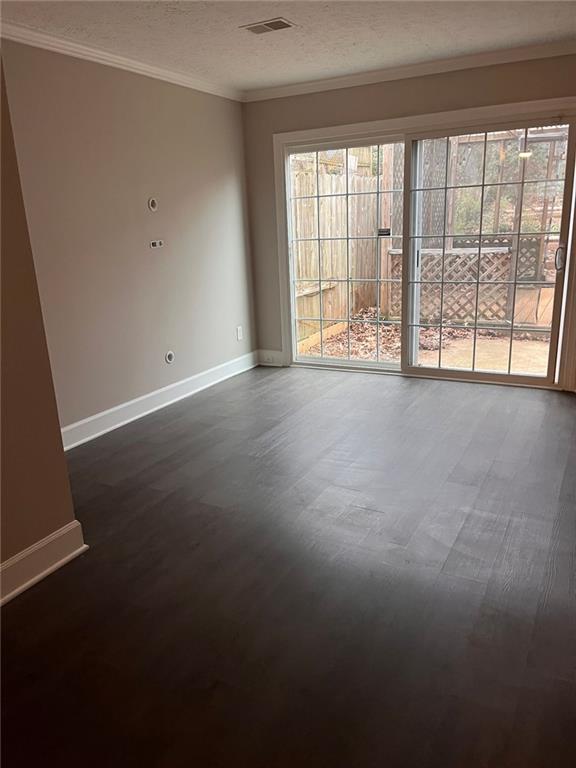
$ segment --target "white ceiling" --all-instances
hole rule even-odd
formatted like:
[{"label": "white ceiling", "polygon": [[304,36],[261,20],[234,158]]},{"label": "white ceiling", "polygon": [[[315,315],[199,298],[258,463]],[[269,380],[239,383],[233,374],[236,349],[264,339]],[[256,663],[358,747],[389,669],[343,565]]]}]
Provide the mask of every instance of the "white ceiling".
[{"label": "white ceiling", "polygon": [[[242,92],[350,75],[529,45],[576,40],[576,2],[530,2],[498,0],[479,2],[419,2],[411,0],[400,2],[343,1],[317,2],[219,2],[156,2],[87,0],[60,2],[3,0],[2,23],[9,22],[162,69],[198,78],[219,88]],[[255,36],[239,26],[283,15],[298,26],[291,29]]]}]

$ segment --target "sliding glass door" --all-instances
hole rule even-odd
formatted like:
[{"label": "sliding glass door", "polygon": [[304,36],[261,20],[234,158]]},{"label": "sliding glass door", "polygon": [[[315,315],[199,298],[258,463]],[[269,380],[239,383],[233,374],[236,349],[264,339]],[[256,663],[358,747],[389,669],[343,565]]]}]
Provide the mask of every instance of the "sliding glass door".
[{"label": "sliding glass door", "polygon": [[331,149],[291,154],[289,160],[289,247],[291,266],[291,288],[296,360],[400,368],[401,328],[404,142]]},{"label": "sliding glass door", "polygon": [[294,361],[394,369],[420,374],[529,381],[553,383],[560,326],[574,164],[573,130],[565,123],[406,138],[402,140],[290,152],[287,159],[288,222],[293,349]]},{"label": "sliding glass door", "polygon": [[552,381],[556,356],[572,184],[567,184],[569,125],[554,125],[443,136],[413,141],[412,150],[410,233],[409,237],[408,366],[416,368],[509,377],[518,376]]}]

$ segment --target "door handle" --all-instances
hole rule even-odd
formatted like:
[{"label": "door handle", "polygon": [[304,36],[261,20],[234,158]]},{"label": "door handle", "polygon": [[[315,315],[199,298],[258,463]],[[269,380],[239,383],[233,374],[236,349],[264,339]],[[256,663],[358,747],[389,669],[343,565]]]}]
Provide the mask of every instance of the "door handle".
[{"label": "door handle", "polygon": [[555,265],[556,271],[560,271],[565,268],[566,260],[566,246],[562,245],[559,245],[555,253]]}]

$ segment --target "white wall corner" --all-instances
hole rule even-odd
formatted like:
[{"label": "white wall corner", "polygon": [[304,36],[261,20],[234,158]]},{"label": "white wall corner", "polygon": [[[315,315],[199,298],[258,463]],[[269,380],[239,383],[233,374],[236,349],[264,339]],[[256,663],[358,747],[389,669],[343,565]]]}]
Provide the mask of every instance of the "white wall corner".
[{"label": "white wall corner", "polygon": [[270,366],[281,367],[286,365],[283,352],[274,350],[258,350],[258,361],[260,366]]},{"label": "white wall corner", "polygon": [[87,550],[88,546],[84,542],[81,524],[74,520],[2,563],[0,567],[0,605],[4,604]]},{"label": "white wall corner", "polygon": [[259,354],[255,351],[241,356],[177,382],[74,423],[62,428],[63,449],[68,450],[171,404],[227,379],[258,366]]}]

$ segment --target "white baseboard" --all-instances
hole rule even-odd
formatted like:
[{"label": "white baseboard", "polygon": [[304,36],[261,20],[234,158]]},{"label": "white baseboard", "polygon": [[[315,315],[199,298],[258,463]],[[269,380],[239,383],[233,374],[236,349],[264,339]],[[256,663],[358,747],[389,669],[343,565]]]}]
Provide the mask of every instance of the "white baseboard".
[{"label": "white baseboard", "polygon": [[109,409],[62,428],[62,438],[65,451],[70,449],[189,396],[231,377],[258,366],[258,352],[251,352],[180,381]]},{"label": "white baseboard", "polygon": [[0,567],[0,605],[4,604],[88,549],[84,542],[81,525],[78,521],[74,520],[2,563]]},{"label": "white baseboard", "polygon": [[258,359],[259,365],[280,367],[285,365],[283,352],[274,350],[258,350]]}]

